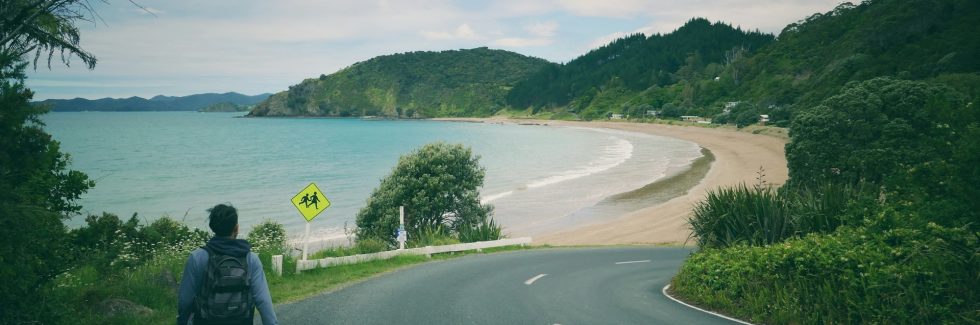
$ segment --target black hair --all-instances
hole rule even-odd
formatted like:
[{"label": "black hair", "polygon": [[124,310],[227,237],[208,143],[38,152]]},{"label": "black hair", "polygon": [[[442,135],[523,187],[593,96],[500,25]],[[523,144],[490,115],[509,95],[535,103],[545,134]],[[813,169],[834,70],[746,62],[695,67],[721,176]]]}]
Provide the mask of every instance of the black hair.
[{"label": "black hair", "polygon": [[209,214],[209,226],[215,234],[217,236],[226,237],[231,236],[234,229],[238,222],[238,217],[236,208],[235,208],[229,204],[219,204],[208,210]]}]

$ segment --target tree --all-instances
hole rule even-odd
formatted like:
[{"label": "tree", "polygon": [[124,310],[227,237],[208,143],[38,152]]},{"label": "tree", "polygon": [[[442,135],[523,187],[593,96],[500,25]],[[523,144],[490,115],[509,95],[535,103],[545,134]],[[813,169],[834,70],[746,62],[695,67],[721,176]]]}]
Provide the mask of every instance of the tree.
[{"label": "tree", "polygon": [[425,231],[431,231],[439,227],[447,227],[450,233],[458,237],[460,233],[488,223],[492,213],[492,206],[480,203],[478,188],[483,184],[485,169],[479,165],[479,156],[474,156],[469,148],[457,144],[453,145],[440,142],[426,145],[411,153],[401,157],[391,173],[385,177],[367,200],[367,205],[359,211],[356,218],[358,239],[371,238],[390,243],[394,243],[394,234],[398,226],[399,207],[404,205],[406,228],[410,236],[416,236]]},{"label": "tree", "polygon": [[861,180],[882,186],[886,189],[887,199],[927,220],[948,226],[973,225],[978,216],[976,199],[973,195],[978,181],[976,138],[980,115],[975,108],[965,102],[960,94],[947,87],[920,82],[882,78],[848,84],[841,93],[826,100],[819,106],[801,112],[792,123],[786,151],[791,185],[809,185],[824,182],[851,182]]},{"label": "tree", "polygon": [[95,67],[95,57],[80,48],[78,30],[74,22],[85,18],[83,12],[90,12],[89,2],[77,0],[55,0],[41,1],[11,0],[0,5],[0,279],[0,318],[12,323],[31,322],[52,317],[47,311],[52,309],[39,293],[40,289],[67,267],[70,255],[66,246],[66,230],[62,220],[78,212],[80,208],[74,201],[94,184],[84,173],[68,169],[69,155],[60,152],[59,143],[44,131],[40,116],[47,112],[46,108],[32,105],[33,92],[25,87],[24,82],[28,58],[33,53],[34,64],[46,54],[49,65],[56,53],[67,66],[72,56],[77,56],[90,68]]},{"label": "tree", "polygon": [[75,25],[78,20],[85,20],[94,15],[90,2],[83,0],[11,0],[0,7],[0,52],[12,58],[21,59],[33,52],[35,68],[39,59],[46,55],[49,68],[56,52],[64,64],[70,65],[70,59],[75,56],[82,60],[89,69],[94,68],[96,61],[95,56],[81,49],[79,30]]}]

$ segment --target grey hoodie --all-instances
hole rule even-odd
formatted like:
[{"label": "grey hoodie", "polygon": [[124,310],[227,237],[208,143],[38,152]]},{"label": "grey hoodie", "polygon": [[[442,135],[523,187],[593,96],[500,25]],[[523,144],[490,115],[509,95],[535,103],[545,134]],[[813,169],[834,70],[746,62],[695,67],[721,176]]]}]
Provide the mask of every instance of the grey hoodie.
[{"label": "grey hoodie", "polygon": [[[274,310],[270,294],[261,262],[256,254],[250,251],[250,244],[245,240],[220,237],[213,237],[206,245],[213,250],[222,254],[239,257],[247,255],[247,261],[249,269],[252,296],[255,304],[261,315],[263,325],[274,325],[278,323]],[[177,325],[186,325],[192,316],[194,308],[194,300],[199,289],[203,283],[209,257],[207,251],[202,248],[198,248],[191,253],[185,266],[178,293],[178,308]]]}]

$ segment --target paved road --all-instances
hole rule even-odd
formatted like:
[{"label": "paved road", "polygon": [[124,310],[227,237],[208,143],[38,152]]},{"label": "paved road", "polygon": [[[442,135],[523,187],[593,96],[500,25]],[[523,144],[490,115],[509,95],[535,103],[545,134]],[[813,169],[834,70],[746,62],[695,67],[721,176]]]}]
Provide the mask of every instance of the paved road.
[{"label": "paved road", "polygon": [[333,292],[277,307],[277,314],[281,324],[581,324],[732,324],[726,320],[684,307],[663,296],[661,291],[689,253],[689,249],[660,247],[619,247],[612,248],[546,249],[471,256],[445,261],[428,263],[382,276]]}]

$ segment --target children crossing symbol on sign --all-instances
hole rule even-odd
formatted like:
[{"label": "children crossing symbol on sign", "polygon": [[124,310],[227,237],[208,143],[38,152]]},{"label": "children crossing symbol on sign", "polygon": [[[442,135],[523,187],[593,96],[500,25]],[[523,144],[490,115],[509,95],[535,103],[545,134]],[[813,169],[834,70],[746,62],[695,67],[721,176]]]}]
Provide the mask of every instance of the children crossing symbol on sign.
[{"label": "children crossing symbol on sign", "polygon": [[310,204],[314,206],[314,209],[318,209],[319,197],[318,199],[317,193],[315,190],[313,193],[312,191],[312,196],[308,193],[304,194],[299,203],[297,204],[303,204],[305,208],[309,208]]},{"label": "children crossing symbol on sign", "polygon": [[301,214],[309,222],[325,209],[330,206],[329,200],[323,195],[321,190],[313,183],[312,183],[295,195],[291,201]]}]

